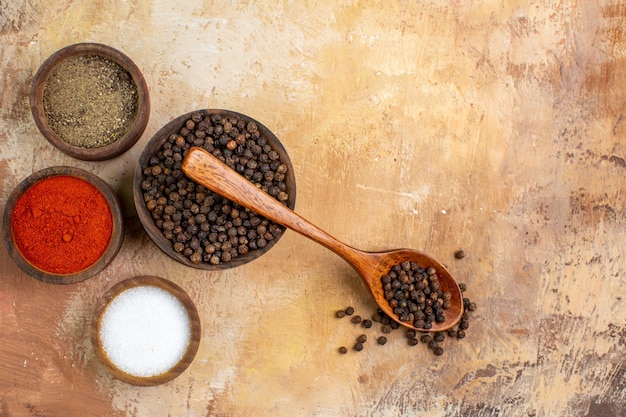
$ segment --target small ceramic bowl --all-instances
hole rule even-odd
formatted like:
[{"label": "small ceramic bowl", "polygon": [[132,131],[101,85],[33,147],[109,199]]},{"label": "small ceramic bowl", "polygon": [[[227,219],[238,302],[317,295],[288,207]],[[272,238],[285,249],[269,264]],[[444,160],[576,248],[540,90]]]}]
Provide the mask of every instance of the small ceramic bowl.
[{"label": "small ceramic bowl", "polygon": [[261,249],[250,250],[247,254],[234,257],[229,261],[220,263],[216,265],[207,262],[193,263],[190,259],[175,251],[172,242],[164,237],[163,232],[156,226],[153,218],[145,203],[141,186],[143,169],[148,166],[150,159],[157,153],[172,134],[178,134],[185,123],[194,113],[198,113],[205,117],[216,115],[243,120],[246,124],[252,122],[256,124],[261,135],[279,156],[281,162],[289,167],[284,180],[288,197],[285,203],[289,208],[294,209],[296,194],[296,182],[293,167],[286,150],[276,136],[264,125],[250,117],[233,111],[214,109],[205,109],[187,113],[176,118],[159,130],[148,143],[141,156],[135,172],[133,189],[135,206],[140,220],[147,234],[158,247],[169,256],[182,264],[195,268],[214,271],[227,269],[239,266],[258,258],[269,251],[278,241],[284,233],[284,229],[280,235],[272,240],[267,242],[267,246]]},{"label": "small ceramic bowl", "polygon": [[[34,78],[30,95],[30,104],[35,123],[42,134],[51,144],[66,154],[77,159],[95,161],[110,159],[121,154],[134,145],[143,133],[148,121],[150,108],[149,92],[144,78],[141,72],[131,59],[119,51],[109,46],[95,43],[80,43],[65,47],[51,55],[40,67]],[[108,144],[98,147],[86,147],[74,145],[60,137],[51,126],[44,107],[44,94],[48,80],[56,67],[69,58],[94,55],[113,61],[129,74],[137,90],[137,100],[133,121],[122,136]],[[102,113],[108,110],[102,107]]]},{"label": "small ceramic bowl", "polygon": [[[59,166],[47,168],[34,173],[22,181],[13,191],[8,198],[3,217],[3,236],[9,255],[22,270],[32,277],[47,283],[60,284],[69,284],[82,281],[100,272],[115,258],[122,244],[124,232],[123,216],[118,198],[113,189],[105,182],[95,175],[79,168]],[[103,196],[110,211],[112,222],[109,241],[104,251],[94,262],[79,270],[68,272],[51,272],[36,266],[39,262],[29,260],[22,252],[15,239],[16,235],[13,222],[15,209],[22,196],[33,186],[44,180],[66,176],[85,181],[96,189]],[[51,235],[49,231],[43,231],[38,238],[40,242],[53,238],[60,239],[67,239],[66,244],[72,236],[64,233],[61,238]],[[68,191],[68,199],[72,197],[71,189],[64,188]],[[79,214],[75,221],[82,221]],[[50,215],[53,210],[43,215]],[[75,248],[71,251],[79,250]]]},{"label": "small ceramic bowl", "polygon": [[152,386],[169,382],[181,374],[192,362],[197,352],[201,336],[201,326],[199,316],[194,303],[184,290],[177,285],[165,279],[153,276],[139,276],[119,282],[104,294],[97,305],[92,321],[91,338],[96,356],[112,376],[129,384],[141,386]]}]

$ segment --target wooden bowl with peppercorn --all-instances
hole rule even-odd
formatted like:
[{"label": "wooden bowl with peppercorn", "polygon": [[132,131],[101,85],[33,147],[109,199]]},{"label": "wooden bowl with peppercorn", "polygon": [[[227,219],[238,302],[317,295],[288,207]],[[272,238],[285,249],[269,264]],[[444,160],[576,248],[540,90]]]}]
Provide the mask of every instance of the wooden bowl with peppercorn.
[{"label": "wooden bowl with peppercorn", "polygon": [[216,109],[204,109],[187,113],[176,118],[159,130],[147,145],[140,158],[134,177],[134,200],[139,219],[150,238],[163,252],[184,265],[205,270],[221,270],[243,265],[261,256],[276,244],[285,231],[284,227],[274,223],[214,193],[185,176],[181,169],[183,159],[191,147],[201,147],[214,155],[259,187],[291,209],[295,207],[296,187],[294,171],[286,150],[276,136],[264,125],[248,116],[233,111]]},{"label": "wooden bowl with peppercorn", "polygon": [[199,315],[193,302],[187,293],[179,286],[165,279],[154,276],[138,276],[119,282],[104,294],[97,305],[92,319],[91,332],[91,339],[95,354],[105,368],[113,377],[130,384],[141,386],[152,386],[162,384],[172,380],[182,373],[192,362],[197,352],[201,337],[201,325]]},{"label": "wooden bowl with peppercorn", "polygon": [[82,281],[100,272],[115,258],[122,244],[124,228],[122,211],[117,195],[107,183],[95,175],[79,168],[59,166],[47,168],[34,173],[22,181],[9,196],[3,216],[3,236],[9,255],[25,273],[43,282],[57,284],[69,284]]},{"label": "wooden bowl with peppercorn", "polygon": [[96,161],[109,159],[118,156],[134,145],[143,133],[148,121],[150,109],[148,88],[141,72],[131,59],[119,51],[109,46],[95,43],[79,43],[63,48],[46,59],[35,75],[30,94],[30,106],[36,125],[44,137],[59,150],[72,157],[82,160]]}]

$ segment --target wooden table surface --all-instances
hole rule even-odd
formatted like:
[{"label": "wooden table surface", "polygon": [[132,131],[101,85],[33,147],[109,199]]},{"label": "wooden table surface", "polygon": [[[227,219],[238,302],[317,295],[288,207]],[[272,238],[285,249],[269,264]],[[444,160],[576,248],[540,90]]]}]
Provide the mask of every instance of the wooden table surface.
[{"label": "wooden table surface", "polygon": [[[122,200],[127,228],[121,252],[105,271],[83,283],[62,286],[41,283],[22,274],[3,248],[0,252],[0,416],[417,416],[574,416],[607,417],[626,415],[626,246],[624,242],[626,147],[626,2],[607,0],[404,1],[334,0],[275,2],[253,1],[140,1],[0,0],[0,203],[2,211],[11,190],[30,173],[54,165],[72,165],[93,172],[112,185]],[[351,305],[364,317],[376,309],[367,291],[352,268],[331,252],[291,231],[267,254],[252,263],[220,273],[197,271],[165,257],[148,238],[138,221],[132,199],[132,174],[143,147],[159,128],[180,114],[203,108],[226,108],[250,115],[272,129],[290,153],[297,180],[296,211],[346,243],[368,250],[413,246],[444,262],[478,305],[464,341],[446,340],[444,356],[436,357],[423,345],[409,347],[402,332],[393,332],[383,348],[367,341],[364,351],[338,355],[338,346],[350,346],[362,329],[333,317],[336,310]],[[150,88],[152,109],[146,132],[134,147],[114,160],[93,163],[75,160],[54,149],[38,132],[29,110],[28,95],[35,72],[48,55],[65,46],[84,41],[104,43],[123,51],[141,68]],[[138,275],[158,275],[182,286],[197,304],[204,332],[195,362],[178,379],[158,387],[140,388],[111,379],[95,357],[89,338],[90,317],[99,297],[117,282]],[[465,250],[465,259],[453,258],[457,249]],[[375,327],[366,333],[372,338],[381,332]]]}]

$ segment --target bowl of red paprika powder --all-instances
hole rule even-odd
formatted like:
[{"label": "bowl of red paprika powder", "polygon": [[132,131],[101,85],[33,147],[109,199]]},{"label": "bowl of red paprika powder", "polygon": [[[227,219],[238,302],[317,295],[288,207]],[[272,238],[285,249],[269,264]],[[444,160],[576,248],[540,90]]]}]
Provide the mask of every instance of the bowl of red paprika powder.
[{"label": "bowl of red paprika powder", "polygon": [[61,166],[47,168],[34,173],[22,181],[10,195],[3,216],[4,241],[11,257],[22,270],[32,277],[44,282],[58,284],[69,284],[83,281],[104,269],[117,255],[123,240],[123,218],[118,198],[112,187],[95,175],[78,168]]}]

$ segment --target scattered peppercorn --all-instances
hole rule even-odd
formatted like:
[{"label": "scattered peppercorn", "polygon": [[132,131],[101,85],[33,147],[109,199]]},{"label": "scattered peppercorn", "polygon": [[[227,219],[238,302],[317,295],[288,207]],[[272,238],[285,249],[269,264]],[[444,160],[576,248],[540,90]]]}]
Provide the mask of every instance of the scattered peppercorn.
[{"label": "scattered peppercorn", "polygon": [[458,285],[460,290],[463,292],[465,292],[467,289],[467,287],[465,283],[459,283]]},{"label": "scattered peppercorn", "polygon": [[346,314],[344,310],[338,310],[335,315],[336,315],[337,318],[342,318],[346,316]]},{"label": "scattered peppercorn", "polygon": [[455,252],[454,257],[457,259],[463,259],[465,256],[465,252],[463,250],[459,250]]},{"label": "scattered peppercorn", "polygon": [[[458,324],[444,332],[425,332],[419,335],[417,331],[413,329],[406,329],[404,334],[407,340],[407,344],[410,346],[418,345],[420,341],[430,349],[434,355],[439,356],[443,355],[445,349],[440,345],[445,341],[446,337],[459,340],[466,338],[466,331],[469,327],[470,312],[476,310],[476,303],[472,302],[469,298],[464,297],[463,301],[465,310]],[[394,330],[400,328],[399,324],[388,316],[379,308],[372,316],[372,320],[367,319],[363,320],[360,315],[356,315],[350,320],[356,324],[360,323],[363,328],[372,328],[373,322],[380,323],[380,331],[385,334],[390,334]],[[361,334],[356,339],[354,350],[359,351],[363,350],[364,344],[367,340],[367,334]],[[388,341],[388,337],[380,335],[376,338],[378,345],[385,345]],[[342,318],[341,311],[346,315],[355,313],[353,307],[349,307],[344,310],[340,310],[337,312]],[[420,320],[427,314],[419,310],[415,312],[415,316]],[[465,291],[468,289],[464,283],[459,285]],[[442,300],[449,297],[449,295],[443,295]]]},{"label": "scattered peppercorn", "polygon": [[338,350],[340,354],[346,354],[348,350],[347,349],[345,346],[343,346],[338,349]]}]

